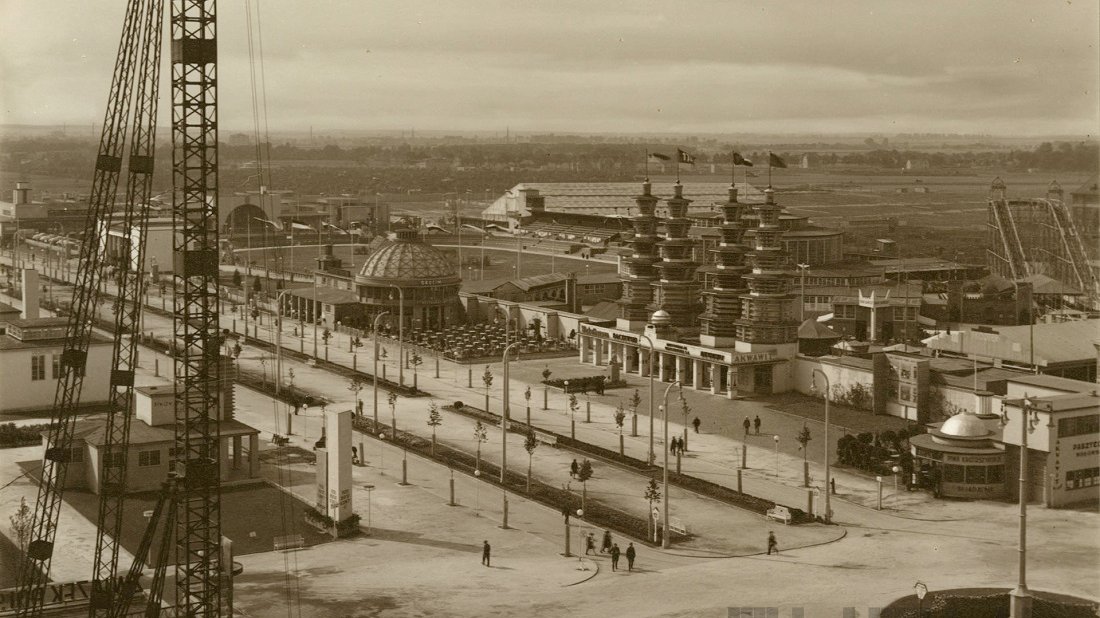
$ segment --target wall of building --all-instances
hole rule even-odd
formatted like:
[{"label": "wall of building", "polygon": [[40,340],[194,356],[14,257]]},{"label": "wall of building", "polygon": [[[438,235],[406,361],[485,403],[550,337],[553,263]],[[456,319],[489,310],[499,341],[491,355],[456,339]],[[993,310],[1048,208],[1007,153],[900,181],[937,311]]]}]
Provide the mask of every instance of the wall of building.
[{"label": "wall of building", "polygon": [[873,392],[874,384],[873,369],[867,368],[829,363],[828,359],[836,357],[813,357],[797,356],[791,363],[791,372],[793,390],[803,394],[820,398],[823,394],[825,383],[818,376],[816,393],[811,392],[814,377],[813,370],[818,369],[827,376],[833,395],[841,389],[845,390],[852,385],[857,383],[862,384],[869,392]]},{"label": "wall of building", "polygon": [[[63,346],[59,341],[56,347],[40,347],[0,350],[0,414],[50,408],[54,403],[58,380],[53,371],[53,358],[60,358]],[[89,346],[86,375],[83,384],[81,404],[96,404],[108,401],[112,346],[108,343],[95,343]],[[43,355],[45,359],[45,379],[32,380],[32,357],[36,355]]]}]

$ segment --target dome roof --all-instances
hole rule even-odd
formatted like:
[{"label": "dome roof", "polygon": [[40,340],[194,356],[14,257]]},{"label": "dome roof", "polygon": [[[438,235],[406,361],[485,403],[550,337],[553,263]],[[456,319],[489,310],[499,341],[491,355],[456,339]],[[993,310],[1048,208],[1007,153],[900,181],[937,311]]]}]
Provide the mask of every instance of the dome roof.
[{"label": "dome roof", "polygon": [[660,309],[652,314],[650,321],[651,324],[667,324],[671,322],[671,317],[669,313],[662,309]]},{"label": "dome roof", "polygon": [[454,266],[441,251],[422,242],[415,234],[402,234],[398,233],[391,241],[370,254],[361,268],[358,276],[362,278],[403,280],[422,279],[457,279],[458,275]]},{"label": "dome roof", "polygon": [[939,430],[940,433],[946,436],[955,437],[974,438],[985,437],[991,433],[985,426],[983,422],[974,414],[964,412],[953,416],[943,423]]}]

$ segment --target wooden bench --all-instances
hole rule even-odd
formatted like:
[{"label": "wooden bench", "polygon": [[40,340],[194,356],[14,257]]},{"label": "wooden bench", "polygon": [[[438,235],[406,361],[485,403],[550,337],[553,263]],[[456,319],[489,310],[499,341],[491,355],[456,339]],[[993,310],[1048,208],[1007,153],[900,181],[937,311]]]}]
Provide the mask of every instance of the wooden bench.
[{"label": "wooden bench", "polygon": [[677,518],[670,517],[669,522],[669,529],[672,531],[684,536],[688,536],[688,531],[685,524]]},{"label": "wooden bench", "polygon": [[279,434],[272,434],[271,442],[277,446],[283,446],[289,443],[289,437],[283,436]]},{"label": "wooden bench", "polygon": [[304,547],[304,537],[299,534],[295,535],[279,536],[274,538],[273,547],[275,551],[278,551],[292,549],[298,549]]},{"label": "wooden bench", "polygon": [[790,524],[792,517],[788,508],[777,504],[776,506],[766,511],[765,516],[770,519],[781,520],[785,525]]}]

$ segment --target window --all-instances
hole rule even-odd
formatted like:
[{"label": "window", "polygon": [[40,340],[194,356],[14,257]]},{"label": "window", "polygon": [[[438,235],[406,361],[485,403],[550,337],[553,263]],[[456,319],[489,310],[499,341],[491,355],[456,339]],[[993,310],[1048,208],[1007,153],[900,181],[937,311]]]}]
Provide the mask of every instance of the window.
[{"label": "window", "polygon": [[966,483],[971,484],[986,484],[987,482],[986,466],[968,466],[965,470]]},{"label": "window", "polygon": [[146,451],[139,451],[139,460],[138,465],[142,467],[156,466],[160,465],[161,459],[161,450],[148,450]]},{"label": "window", "polygon": [[126,459],[126,454],[123,452],[117,452],[108,457],[105,453],[104,458],[104,467],[124,467]]},{"label": "window", "polygon": [[45,355],[36,354],[31,357],[31,381],[38,381],[46,379],[45,360]]},{"label": "window", "polygon": [[964,467],[959,465],[945,465],[944,470],[943,481],[951,483],[960,483],[964,482]]},{"label": "window", "polygon": [[1002,483],[1004,479],[1004,465],[996,465],[994,466],[988,466],[986,471],[987,481],[988,484]]},{"label": "window", "polygon": [[1100,432],[1100,415],[1087,415],[1078,417],[1059,419],[1058,426],[1059,437],[1069,437],[1087,434],[1092,434]]},{"label": "window", "polygon": [[60,362],[60,358],[61,358],[59,354],[55,354],[51,356],[52,360],[52,379],[59,379],[61,371]]},{"label": "window", "polygon": [[1066,489],[1076,489],[1094,486],[1100,483],[1100,468],[1093,468],[1066,472]]}]

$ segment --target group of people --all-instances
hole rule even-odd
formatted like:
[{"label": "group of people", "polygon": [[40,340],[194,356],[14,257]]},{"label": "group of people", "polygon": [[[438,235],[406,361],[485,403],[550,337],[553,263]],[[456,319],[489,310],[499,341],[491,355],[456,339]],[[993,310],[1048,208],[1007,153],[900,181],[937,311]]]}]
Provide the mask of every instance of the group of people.
[{"label": "group of people", "polygon": [[685,440],[681,438],[677,437],[673,437],[669,443],[670,454],[675,455],[678,453],[682,454],[687,451]]},{"label": "group of people", "polygon": [[[610,554],[613,572],[617,571],[620,557],[623,553],[620,549],[617,543],[613,542],[611,534],[609,530],[605,530],[603,536],[599,553],[606,553]],[[631,541],[628,546],[625,552],[625,556],[627,560],[628,571],[632,571],[636,557],[636,551]],[[596,555],[595,542],[595,534],[590,532],[585,538],[586,550],[584,555]]]},{"label": "group of people", "polygon": [[750,427],[753,427],[755,435],[759,435],[760,431],[761,421],[758,415],[750,422],[748,417],[744,418],[743,424],[745,436],[748,436],[750,431]]}]

